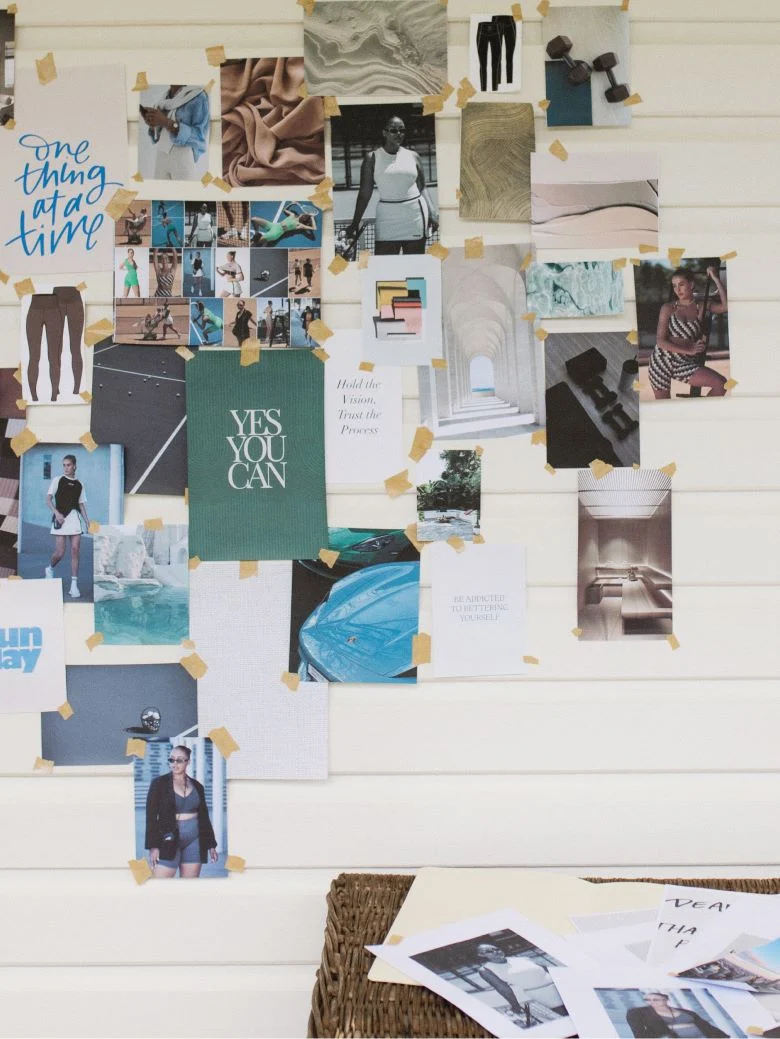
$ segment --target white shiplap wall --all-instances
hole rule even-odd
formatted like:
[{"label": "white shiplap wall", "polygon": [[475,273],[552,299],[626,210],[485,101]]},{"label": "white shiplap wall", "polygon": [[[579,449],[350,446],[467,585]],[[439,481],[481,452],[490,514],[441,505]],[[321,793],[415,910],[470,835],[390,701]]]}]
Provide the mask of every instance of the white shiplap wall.
[{"label": "white shiplap wall", "polygon": [[[632,87],[644,97],[629,131],[605,129],[548,132],[537,118],[538,147],[560,135],[570,151],[629,148],[655,150],[661,158],[662,247],[685,247],[690,255],[740,252],[730,269],[733,374],[740,382],[732,400],[642,406],[643,465],[678,464],[674,493],[675,654],[664,644],[578,644],[569,633],[576,620],[576,481],[573,473],[546,474],[543,449],[517,439],[484,443],[484,533],[491,542],[517,541],[528,545],[531,651],[542,660],[534,675],[518,682],[423,682],[416,688],[332,687],[330,781],[316,784],[233,782],[230,788],[231,850],[248,858],[249,871],[225,882],[136,886],[125,864],[133,854],[131,768],[83,769],[43,778],[30,772],[40,744],[37,716],[0,717],[0,828],[4,837],[0,869],[0,1036],[303,1036],[319,953],[328,883],[341,868],[410,870],[425,864],[545,867],[607,875],[771,875],[780,857],[778,736],[780,561],[777,514],[780,502],[777,248],[780,232],[780,108],[775,79],[780,57],[780,5],[774,0],[631,0]],[[135,72],[145,69],[151,82],[204,81],[216,74],[205,62],[204,47],[223,43],[229,57],[302,53],[302,10],[291,0],[136,0],[129,5],[99,0],[20,0],[16,34],[20,67],[52,49],[60,66],[118,60],[127,67],[129,172],[136,169]],[[437,123],[444,244],[486,230],[456,218],[459,124],[453,98]],[[377,486],[358,494],[331,487],[328,500],[332,523],[408,523],[415,513],[411,495],[390,503]],[[90,608],[66,606],[69,663],[176,660],[176,651],[102,648],[90,657],[82,641],[93,630]],[[324,281],[325,321],[332,327],[359,327],[358,274],[352,271]],[[466,76],[467,15],[503,8],[486,0],[449,0],[449,79]],[[533,2],[525,2],[522,99],[534,102],[544,95],[540,23]],[[33,426],[41,439],[74,439],[88,427],[87,407],[36,412]],[[0,286],[0,365],[17,364],[18,306],[11,285]],[[182,500],[140,497],[127,501],[128,522],[159,514],[176,523],[186,519]],[[111,274],[88,276],[89,322],[111,315]],[[411,369],[404,376],[407,444],[417,421],[416,379]],[[604,320],[596,328],[628,329],[635,325],[630,267],[625,320]],[[492,225],[496,241],[528,240],[528,227]],[[219,171],[217,121],[210,168]],[[430,605],[423,592],[423,629]]]}]

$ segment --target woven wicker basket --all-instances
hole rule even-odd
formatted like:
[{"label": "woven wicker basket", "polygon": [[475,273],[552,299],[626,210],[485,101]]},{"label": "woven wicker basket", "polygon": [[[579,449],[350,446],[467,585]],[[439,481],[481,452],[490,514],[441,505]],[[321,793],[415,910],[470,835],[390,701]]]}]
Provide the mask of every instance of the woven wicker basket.
[{"label": "woven wicker basket", "polygon": [[[342,874],[333,881],[327,899],[328,911],[322,962],[317,974],[308,1031],[310,1039],[325,1037],[336,1039],[382,1039],[388,1037],[469,1039],[490,1036],[478,1024],[440,997],[424,988],[405,985],[369,982],[367,975],[374,958],[363,945],[382,943],[410,888],[414,877],[406,875]],[[780,894],[780,879],[668,879],[641,878],[654,883],[676,883],[753,893]],[[607,878],[586,878],[595,882],[610,882]]]}]

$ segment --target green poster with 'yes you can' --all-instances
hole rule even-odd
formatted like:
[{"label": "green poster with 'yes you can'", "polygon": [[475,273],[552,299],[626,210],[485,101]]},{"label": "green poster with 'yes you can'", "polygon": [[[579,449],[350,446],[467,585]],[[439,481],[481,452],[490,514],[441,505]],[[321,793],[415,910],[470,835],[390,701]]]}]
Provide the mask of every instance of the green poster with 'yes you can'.
[{"label": "green poster with 'yes you can'", "polygon": [[310,351],[262,351],[260,363],[241,368],[238,352],[202,351],[186,365],[190,555],[205,561],[313,559],[327,542],[323,414],[324,408],[323,365]]}]

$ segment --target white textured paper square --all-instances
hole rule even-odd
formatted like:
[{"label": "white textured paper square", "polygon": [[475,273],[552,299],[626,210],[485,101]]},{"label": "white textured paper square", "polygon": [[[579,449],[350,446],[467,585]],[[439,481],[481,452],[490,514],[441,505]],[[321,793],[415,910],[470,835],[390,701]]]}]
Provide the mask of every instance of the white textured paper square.
[{"label": "white textured paper square", "polygon": [[228,758],[228,778],[283,780],[318,780],[328,778],[328,684],[303,683],[292,693],[279,679],[288,666],[292,563],[278,561],[259,563],[258,576],[239,580],[239,562],[201,563],[190,575],[190,635],[209,670],[198,682],[199,731],[206,736],[213,727],[225,726],[242,749]]}]

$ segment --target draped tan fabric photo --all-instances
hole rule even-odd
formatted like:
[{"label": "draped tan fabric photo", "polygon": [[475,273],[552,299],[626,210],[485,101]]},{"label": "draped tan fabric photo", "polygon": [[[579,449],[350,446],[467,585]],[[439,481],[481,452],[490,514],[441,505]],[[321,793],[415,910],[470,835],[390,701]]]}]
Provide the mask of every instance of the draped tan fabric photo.
[{"label": "draped tan fabric photo", "polygon": [[254,186],[265,184],[312,184],[322,180],[325,172],[324,145],[324,121],[322,99],[316,96],[301,98],[299,90],[304,81],[303,57],[283,58],[228,60],[221,69],[222,147],[223,178],[233,187]]}]

